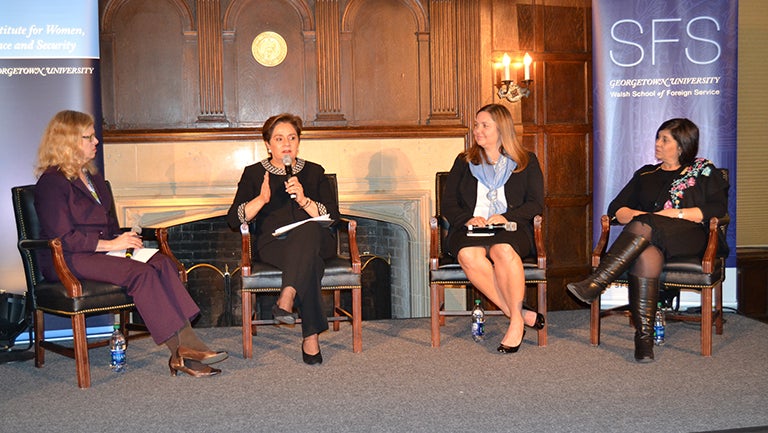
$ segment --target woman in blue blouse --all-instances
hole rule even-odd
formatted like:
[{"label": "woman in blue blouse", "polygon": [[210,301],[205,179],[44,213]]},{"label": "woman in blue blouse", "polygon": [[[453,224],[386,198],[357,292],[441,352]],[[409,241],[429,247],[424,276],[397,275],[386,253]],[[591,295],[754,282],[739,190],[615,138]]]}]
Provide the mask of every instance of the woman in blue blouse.
[{"label": "woman in blue blouse", "polygon": [[[544,201],[543,177],[536,155],[524,149],[515,136],[513,118],[505,106],[497,104],[489,104],[477,111],[473,128],[474,143],[471,147],[457,156],[447,178],[441,201],[441,214],[446,217],[450,225],[447,241],[447,252],[457,259],[470,282],[510,318],[510,323],[497,350],[502,353],[515,353],[520,348],[524,334],[524,324],[540,330],[544,325],[544,317],[536,312],[523,309],[525,282],[522,258],[535,254],[532,220],[543,211]],[[499,230],[491,237],[468,236],[468,226],[500,225],[512,221],[518,226],[516,231]]]},{"label": "woman in blue blouse", "polygon": [[590,303],[613,281],[625,271],[629,271],[629,306],[635,328],[635,359],[639,362],[653,361],[653,321],[657,306],[660,274],[666,260],[673,257],[702,256],[706,247],[708,235],[707,221],[712,217],[723,217],[727,212],[729,184],[710,160],[696,157],[699,145],[699,131],[697,126],[688,119],[677,118],[664,121],[656,132],[655,157],[662,163],[644,166],[635,172],[632,178],[609,205],[608,214],[614,222],[626,225],[593,274],[585,280],[567,285],[569,291],[583,302]]}]

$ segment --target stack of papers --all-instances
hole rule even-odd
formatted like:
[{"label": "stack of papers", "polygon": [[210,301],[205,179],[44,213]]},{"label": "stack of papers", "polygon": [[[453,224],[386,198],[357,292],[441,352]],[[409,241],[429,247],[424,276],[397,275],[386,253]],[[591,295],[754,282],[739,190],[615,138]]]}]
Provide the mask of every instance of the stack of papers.
[{"label": "stack of papers", "polygon": [[312,221],[320,223],[325,227],[330,226],[334,221],[331,219],[329,214],[325,214],[317,217],[310,218],[290,224],[281,227],[275,230],[272,235],[276,237],[280,236],[299,226]]}]

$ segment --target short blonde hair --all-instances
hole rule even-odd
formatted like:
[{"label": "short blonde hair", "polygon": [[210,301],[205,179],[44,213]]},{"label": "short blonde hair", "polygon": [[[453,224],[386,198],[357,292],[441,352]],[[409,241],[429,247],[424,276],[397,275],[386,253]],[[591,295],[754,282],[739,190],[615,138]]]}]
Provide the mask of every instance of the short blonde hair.
[{"label": "short blonde hair", "polygon": [[56,167],[70,180],[74,180],[79,177],[80,171],[84,168],[91,173],[96,173],[95,164],[83,154],[81,143],[83,130],[94,125],[94,118],[88,114],[71,110],[65,110],[57,113],[49,122],[42,137],[38,152],[37,165],[34,173],[38,177],[49,168]]}]

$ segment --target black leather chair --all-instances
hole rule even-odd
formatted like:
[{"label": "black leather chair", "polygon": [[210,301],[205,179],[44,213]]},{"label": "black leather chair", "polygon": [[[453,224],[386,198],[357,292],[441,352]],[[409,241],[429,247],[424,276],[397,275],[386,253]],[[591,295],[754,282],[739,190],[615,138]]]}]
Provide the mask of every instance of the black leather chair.
[{"label": "black leather chair", "polygon": [[[119,313],[120,328],[128,340],[149,335],[142,324],[130,322],[133,301],[126,293],[123,287],[101,282],[76,278],[69,269],[64,259],[61,242],[58,238],[41,240],[39,219],[34,204],[35,185],[12,187],[12,196],[18,236],[18,245],[25,271],[29,299],[32,303],[34,328],[35,366],[42,369],[44,363],[44,351],[48,350],[75,359],[78,387],[90,388],[89,348],[108,346],[108,338],[89,342],[86,337],[85,316],[109,313]],[[73,347],[45,339],[44,313],[67,317],[72,320]],[[38,255],[41,249],[49,249],[60,281],[48,281],[43,278],[38,263]],[[186,282],[186,273],[183,266],[172,254],[167,242],[167,233],[165,229],[158,229],[154,231],[160,252],[174,259],[177,264],[182,280]],[[148,230],[142,234],[145,239],[152,240],[153,233]]]},{"label": "black leather chair", "polygon": [[[667,322],[676,321],[692,321],[701,323],[701,355],[707,357],[712,355],[712,328],[714,323],[716,335],[723,335],[723,325],[722,284],[725,278],[725,255],[719,252],[719,242],[725,239],[730,219],[727,215],[723,219],[711,218],[709,222],[709,235],[706,249],[702,258],[695,257],[681,258],[665,262],[660,279],[660,289],[679,293],[680,290],[693,290],[701,293],[701,315],[681,314],[675,309],[666,312]],[[600,321],[602,317],[618,313],[626,314],[627,305],[601,311],[599,295],[590,305],[590,340],[592,345],[596,346],[600,344]],[[601,218],[601,235],[592,253],[592,265],[595,269],[607,250],[611,226],[609,217],[605,214]],[[627,285],[628,281],[626,271],[614,284]],[[729,172],[725,169],[720,169],[721,174],[727,179]],[[713,291],[714,293],[714,310],[713,306]]]},{"label": "black leather chair", "polygon": [[[321,282],[323,291],[330,291],[333,295],[333,316],[327,319],[333,323],[333,331],[339,331],[339,321],[352,321],[353,353],[362,352],[362,306],[361,261],[356,238],[356,221],[343,218],[334,225],[339,229],[337,240],[337,256],[326,261],[325,271]],[[271,318],[260,318],[256,316],[253,305],[254,297],[260,294],[278,294],[282,289],[282,271],[270,265],[252,260],[252,246],[249,226],[244,224],[241,228],[242,251],[241,262],[242,285],[241,290],[243,354],[244,358],[251,358],[253,353],[253,335],[257,335],[257,325],[276,325],[279,323]],[[350,290],[352,295],[352,312],[345,310],[341,305],[341,290]],[[336,174],[326,173],[328,179],[336,196],[338,197]],[[345,241],[348,246],[348,252],[343,252]],[[346,230],[341,229],[346,225]]]},{"label": "black leather chair", "polygon": [[[471,316],[471,310],[445,310],[445,287],[469,287],[470,283],[456,259],[443,251],[443,247],[449,226],[447,220],[439,214],[444,186],[449,172],[437,172],[436,177],[436,207],[438,214],[430,218],[430,281],[431,303],[431,347],[440,347],[440,326],[445,325],[445,316]],[[537,215],[534,219],[534,236],[536,247],[536,255],[523,258],[526,285],[537,285],[537,311],[546,318],[547,312],[547,305],[546,254],[543,237],[543,219],[541,215]],[[547,346],[547,325],[545,321],[545,326],[538,333],[538,346]],[[488,310],[485,315],[504,315],[501,310]]]}]

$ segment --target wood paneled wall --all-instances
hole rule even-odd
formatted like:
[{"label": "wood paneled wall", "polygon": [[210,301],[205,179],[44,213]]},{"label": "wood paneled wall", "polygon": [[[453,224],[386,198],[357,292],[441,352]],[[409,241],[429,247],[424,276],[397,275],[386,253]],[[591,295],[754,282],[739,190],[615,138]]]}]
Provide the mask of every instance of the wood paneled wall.
[{"label": "wood paneled wall", "polygon": [[[547,237],[550,271],[549,309],[573,308],[577,306],[563,289],[565,282],[588,273],[591,244],[591,139],[592,123],[591,70],[591,10],[588,0],[209,0],[100,0],[102,89],[105,142],[151,140],[158,136],[182,134],[192,140],[197,132],[224,139],[260,126],[272,114],[287,111],[301,115],[310,133],[314,127],[331,137],[335,130],[345,137],[407,134],[434,134],[441,128],[455,132],[457,127],[466,127],[468,141],[475,110],[486,103],[496,102],[493,65],[505,51],[519,59],[525,51],[534,56],[532,96],[516,104],[506,103],[519,123],[524,145],[538,154],[545,172]],[[288,49],[284,62],[273,68],[257,63],[250,52],[253,39],[263,31],[275,31],[285,39]]]}]

